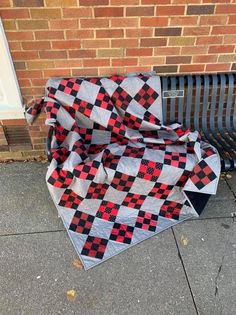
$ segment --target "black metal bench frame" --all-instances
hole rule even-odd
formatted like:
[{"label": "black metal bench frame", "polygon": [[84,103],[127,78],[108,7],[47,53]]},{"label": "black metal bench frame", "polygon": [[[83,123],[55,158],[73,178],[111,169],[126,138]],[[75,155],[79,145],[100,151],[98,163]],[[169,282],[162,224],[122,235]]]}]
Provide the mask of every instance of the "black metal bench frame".
[{"label": "black metal bench frame", "polygon": [[[163,120],[164,124],[168,124],[177,121],[181,123],[184,127],[199,131],[205,141],[210,143],[217,148],[221,157],[222,165],[222,171],[232,170],[236,170],[236,73],[222,73],[218,74],[189,75],[167,76],[161,76],[163,111]],[[53,132],[53,126],[49,130],[46,144],[48,160],[51,161],[51,143]]]}]

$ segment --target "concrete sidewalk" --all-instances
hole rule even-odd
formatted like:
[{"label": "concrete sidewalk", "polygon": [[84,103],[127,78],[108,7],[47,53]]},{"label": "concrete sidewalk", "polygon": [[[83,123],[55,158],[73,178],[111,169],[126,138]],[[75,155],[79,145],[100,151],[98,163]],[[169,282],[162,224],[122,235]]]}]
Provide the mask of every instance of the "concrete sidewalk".
[{"label": "concrete sidewalk", "polygon": [[[77,256],[61,222],[57,217],[57,211],[49,195],[44,178],[47,165],[38,163],[13,163],[9,164],[0,164],[0,193],[1,199],[0,234],[0,315],[14,315],[25,314],[29,315],[68,314],[93,315],[168,315],[172,314],[189,315],[195,314],[208,315],[236,315],[236,222],[231,214],[236,211],[235,203],[236,189],[236,174],[232,173],[232,178],[220,181],[218,194],[212,197],[200,219],[184,222],[147,240],[94,268],[88,271],[75,267],[73,263]],[[73,301],[67,299],[67,290],[75,289],[77,296]]]}]

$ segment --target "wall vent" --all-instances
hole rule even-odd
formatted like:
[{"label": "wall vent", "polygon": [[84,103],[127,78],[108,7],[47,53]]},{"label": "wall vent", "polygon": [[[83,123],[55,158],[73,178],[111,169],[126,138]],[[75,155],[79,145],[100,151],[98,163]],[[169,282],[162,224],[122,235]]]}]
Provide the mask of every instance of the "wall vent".
[{"label": "wall vent", "polygon": [[5,126],[3,127],[4,129],[5,136],[9,146],[18,146],[20,145],[33,147],[32,146],[30,137],[29,132],[26,126],[21,126],[13,125],[11,126]]}]

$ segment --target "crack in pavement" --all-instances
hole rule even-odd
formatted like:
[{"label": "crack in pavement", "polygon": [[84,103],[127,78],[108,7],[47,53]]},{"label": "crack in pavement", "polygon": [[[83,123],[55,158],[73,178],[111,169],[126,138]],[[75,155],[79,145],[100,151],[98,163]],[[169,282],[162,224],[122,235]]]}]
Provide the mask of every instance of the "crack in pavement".
[{"label": "crack in pavement", "polygon": [[214,295],[217,301],[216,300],[217,304],[216,303],[215,308],[217,307],[221,309],[217,311],[220,311],[220,314],[223,314],[223,307],[219,291],[219,283],[220,277],[222,273],[223,267],[225,260],[226,254],[227,254],[229,249],[229,245],[232,233],[233,233],[233,229],[235,221],[234,222],[235,216],[232,216],[232,222],[230,227],[227,227],[227,230],[228,229],[232,228],[228,236],[226,243],[225,248],[221,261],[220,265],[219,265],[217,273],[215,279],[215,290]]},{"label": "crack in pavement", "polygon": [[226,177],[225,181],[228,187],[233,195],[235,199],[234,200],[236,203],[236,194],[233,189],[230,185],[230,184],[227,179]]}]

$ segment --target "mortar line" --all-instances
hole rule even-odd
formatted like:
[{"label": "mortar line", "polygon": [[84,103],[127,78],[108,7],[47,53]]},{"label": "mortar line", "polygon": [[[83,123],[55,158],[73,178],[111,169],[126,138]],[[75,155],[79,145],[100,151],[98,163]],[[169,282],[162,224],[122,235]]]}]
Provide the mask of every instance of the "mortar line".
[{"label": "mortar line", "polygon": [[189,289],[192,299],[195,310],[197,315],[199,315],[198,309],[195,301],[191,286],[190,287],[190,282],[188,278],[187,272],[185,267],[183,259],[181,255],[177,240],[174,232],[173,227],[171,227],[171,228],[175,242],[177,248],[178,256],[181,262],[182,267],[184,271],[185,276]]}]

